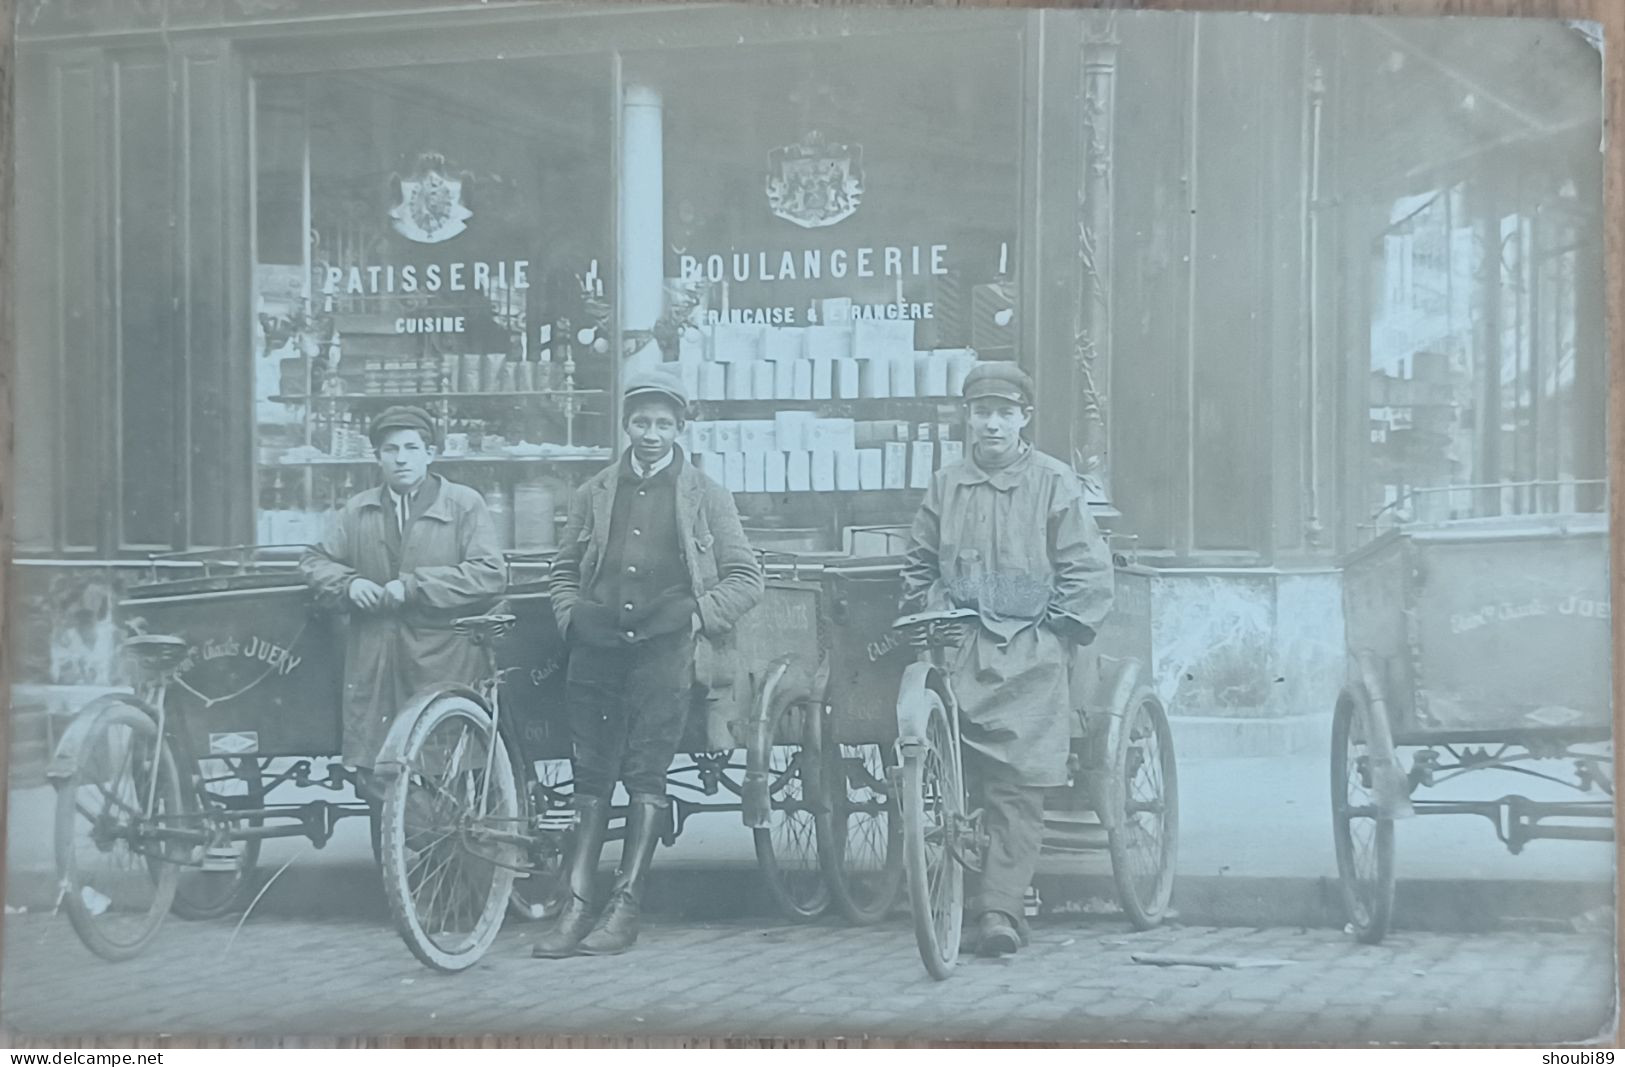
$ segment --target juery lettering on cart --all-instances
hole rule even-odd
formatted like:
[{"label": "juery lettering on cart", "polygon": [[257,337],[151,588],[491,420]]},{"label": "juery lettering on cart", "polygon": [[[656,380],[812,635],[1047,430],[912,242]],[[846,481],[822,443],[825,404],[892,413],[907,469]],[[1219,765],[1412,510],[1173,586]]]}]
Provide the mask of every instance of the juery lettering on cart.
[{"label": "juery lettering on cart", "polygon": [[1610,605],[1606,602],[1571,594],[1554,606],[1540,598],[1521,603],[1500,603],[1488,605],[1473,611],[1452,613],[1450,624],[1452,634],[1467,633],[1495,623],[1502,623],[1555,614],[1566,617],[1576,617],[1606,621],[1611,617]]}]

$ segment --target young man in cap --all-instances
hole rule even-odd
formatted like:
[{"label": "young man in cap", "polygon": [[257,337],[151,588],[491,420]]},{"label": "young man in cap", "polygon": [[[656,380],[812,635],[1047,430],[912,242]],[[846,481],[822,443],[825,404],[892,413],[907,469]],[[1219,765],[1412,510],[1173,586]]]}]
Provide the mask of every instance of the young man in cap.
[{"label": "young man in cap", "polygon": [[989,845],[981,875],[973,880],[967,906],[976,923],[977,950],[984,955],[1012,954],[1024,942],[1023,897],[1033,877],[1041,842],[1044,790],[1066,784],[1071,718],[1068,671],[1074,648],[1089,644],[1111,605],[1113,573],[1108,547],[1088,511],[1078,477],[1067,465],[1034,449],[1022,436],[1034,413],[1032,380],[1014,363],[988,361],[971,370],[964,384],[968,446],[965,458],[936,472],[915,519],[903,571],[902,614],[964,607],[977,610],[980,622],[952,660],[952,683],[959,702],[966,773],[984,817]]},{"label": "young man in cap", "polygon": [[487,611],[505,590],[506,576],[500,545],[483,499],[476,491],[428,471],[437,449],[433,420],[421,407],[390,407],[373,420],[369,430],[383,484],[356,494],[341,508],[322,543],[306,549],[300,571],[321,600],[350,611],[344,663],[342,761],[358,771],[358,788],[364,797],[370,792],[370,771],[392,718],[419,688],[449,682],[474,683],[486,672],[482,652],[452,629],[454,619]]},{"label": "young man in cap", "polygon": [[[624,952],[637,939],[642,888],[667,811],[665,775],[681,739],[695,681],[696,639],[707,643],[719,675],[731,665],[732,627],[762,597],[763,575],[743,532],[732,495],[694,467],[674,443],[685,422],[688,399],[681,379],[666,366],[629,376],[624,389],[624,427],[630,442],[624,455],[577,490],[550,576],[551,605],[570,652],[566,688],[573,743],[574,800],[577,824],[568,861],[569,900],[553,928],[532,951],[539,959]],[[590,898],[616,781],[623,783],[631,804],[619,868],[607,905],[595,925]]]}]

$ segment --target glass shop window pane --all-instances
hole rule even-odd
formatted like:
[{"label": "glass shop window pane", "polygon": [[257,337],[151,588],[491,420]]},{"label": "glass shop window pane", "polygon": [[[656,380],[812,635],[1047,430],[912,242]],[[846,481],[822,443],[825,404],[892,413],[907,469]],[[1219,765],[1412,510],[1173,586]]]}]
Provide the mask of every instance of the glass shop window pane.
[{"label": "glass shop window pane", "polygon": [[258,541],[302,544],[319,536],[330,512],[377,481],[366,427],[385,406],[420,405],[435,419],[443,450],[435,470],[484,494],[506,546],[550,547],[576,470],[590,472],[609,456],[614,226],[612,84],[609,60],[602,57],[511,61],[260,80],[256,87],[257,216],[255,401],[258,475]]}]

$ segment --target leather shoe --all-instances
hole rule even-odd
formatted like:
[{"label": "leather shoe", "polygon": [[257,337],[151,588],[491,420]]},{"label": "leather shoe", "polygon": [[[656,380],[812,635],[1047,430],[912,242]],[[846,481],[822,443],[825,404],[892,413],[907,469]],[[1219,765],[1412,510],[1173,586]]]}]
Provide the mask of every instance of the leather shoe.
[{"label": "leather shoe", "polygon": [[649,868],[666,816],[666,799],[662,796],[634,794],[630,799],[627,835],[623,845],[622,861],[607,904],[598,922],[576,947],[580,955],[615,955],[627,951],[637,940],[640,924],[640,903]]},{"label": "leather shoe", "polygon": [[567,881],[569,898],[555,925],[538,940],[532,951],[533,959],[559,959],[577,955],[580,943],[592,929],[594,918],[591,903],[594,880],[607,829],[609,802],[602,798],[578,795],[574,800],[577,820],[567,864]]},{"label": "leather shoe", "polygon": [[1020,940],[1016,927],[1009,917],[1000,912],[990,911],[982,914],[978,923],[978,934],[977,949],[978,955],[985,957],[998,957],[1015,953],[1020,948]]}]

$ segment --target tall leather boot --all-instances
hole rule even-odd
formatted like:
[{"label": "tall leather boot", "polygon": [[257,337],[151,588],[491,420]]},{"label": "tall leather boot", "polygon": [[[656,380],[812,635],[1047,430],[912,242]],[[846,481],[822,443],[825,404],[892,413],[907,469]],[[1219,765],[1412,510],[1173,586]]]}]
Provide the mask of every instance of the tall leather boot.
[{"label": "tall leather boot", "polygon": [[606,834],[610,806],[607,798],[577,796],[574,801],[577,823],[572,839],[568,864],[567,881],[570,897],[554,926],[538,940],[531,953],[534,958],[557,959],[576,955],[579,944],[593,926],[592,898],[595,876]]},{"label": "tall leather boot", "polygon": [[632,796],[628,830],[620,866],[608,903],[596,926],[580,943],[578,951],[583,955],[611,955],[625,952],[636,941],[639,930],[641,894],[667,812],[666,797],[639,794]]}]

